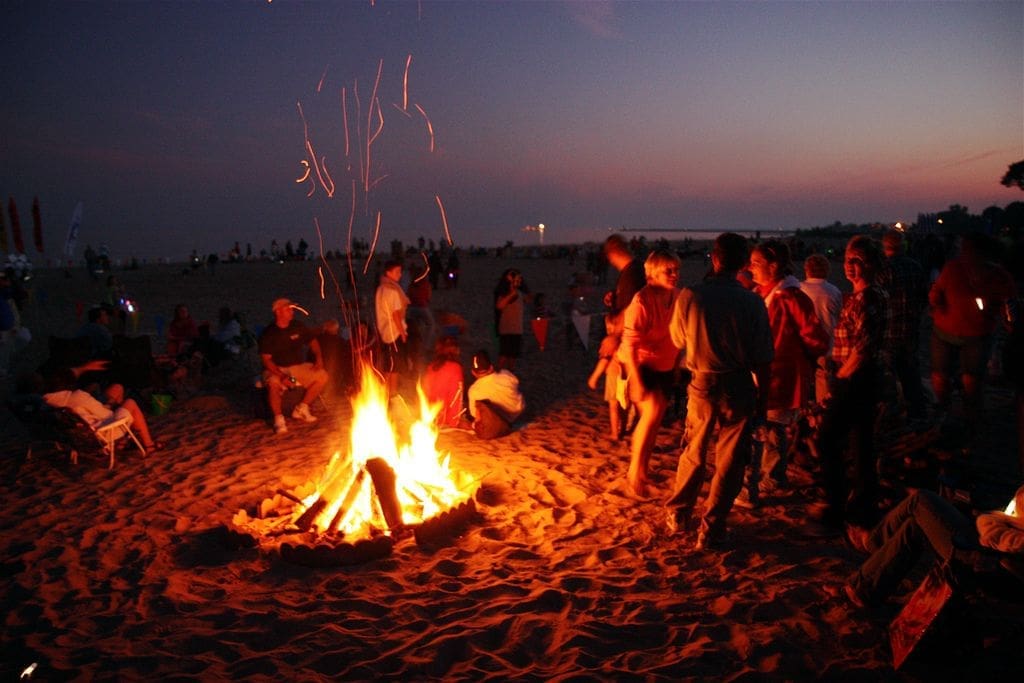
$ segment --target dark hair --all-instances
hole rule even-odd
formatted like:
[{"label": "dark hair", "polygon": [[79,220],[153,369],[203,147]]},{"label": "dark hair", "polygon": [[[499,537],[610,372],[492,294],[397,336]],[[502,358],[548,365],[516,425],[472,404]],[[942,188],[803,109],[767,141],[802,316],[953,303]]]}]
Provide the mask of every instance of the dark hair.
[{"label": "dark hair", "polygon": [[435,370],[439,369],[443,364],[449,361],[458,361],[461,353],[457,338],[449,335],[445,335],[438,339],[435,345],[433,358],[430,367]]},{"label": "dark hair", "polygon": [[808,256],[804,263],[805,273],[807,277],[822,278],[827,278],[830,270],[830,265],[827,257],[820,253],[816,253]]},{"label": "dark hair", "polygon": [[715,240],[712,252],[718,260],[722,269],[726,271],[737,271],[745,266],[749,258],[749,250],[746,238],[736,233],[727,232],[719,235]]},{"label": "dark hair", "polygon": [[486,350],[480,349],[473,354],[472,363],[472,370],[474,374],[485,373],[493,369],[492,363],[489,354]]},{"label": "dark hair", "polygon": [[98,322],[101,316],[106,310],[101,306],[95,306],[90,308],[87,315],[89,323],[93,323]]},{"label": "dark hair", "polygon": [[606,257],[610,253],[622,253],[627,255],[631,255],[629,249],[628,244],[624,238],[619,234],[611,234],[605,241],[603,247],[603,252]]},{"label": "dark hair", "polygon": [[777,264],[778,268],[778,276],[783,277],[793,273],[793,267],[790,254],[790,249],[786,243],[776,239],[770,239],[762,243],[757,245],[751,250],[761,254],[768,262]]},{"label": "dark hair", "polygon": [[404,264],[402,260],[394,259],[390,259],[384,262],[383,271],[386,272],[396,267],[404,268]]},{"label": "dark hair", "polygon": [[873,273],[877,274],[883,265],[883,253],[878,241],[866,235],[858,235],[851,238],[846,245],[846,249],[860,252],[864,257],[865,265],[870,268]]}]

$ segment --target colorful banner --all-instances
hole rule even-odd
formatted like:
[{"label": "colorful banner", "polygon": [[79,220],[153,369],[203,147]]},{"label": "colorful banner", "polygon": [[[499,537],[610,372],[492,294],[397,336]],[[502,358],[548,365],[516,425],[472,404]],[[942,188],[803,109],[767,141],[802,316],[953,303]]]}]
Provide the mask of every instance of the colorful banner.
[{"label": "colorful banner", "polygon": [[589,335],[591,316],[590,314],[583,314],[573,309],[571,316],[573,324],[581,340],[585,349],[589,350]]},{"label": "colorful banner", "polygon": [[79,231],[81,223],[83,207],[82,202],[78,202],[74,210],[72,218],[69,227],[64,249],[65,257],[72,258],[78,238]]},{"label": "colorful banner", "polygon": [[24,254],[24,249],[19,218],[16,205],[13,197],[9,197],[8,210],[11,223],[11,228],[14,250],[20,254]]},{"label": "colorful banner", "polygon": [[531,320],[531,325],[533,333],[538,343],[539,347],[542,352],[545,350],[547,336],[548,332],[549,320],[546,318],[536,318]]},{"label": "colorful banner", "polygon": [[40,210],[38,197],[34,197],[32,209],[33,223],[33,236],[35,248],[40,254],[44,253]]}]

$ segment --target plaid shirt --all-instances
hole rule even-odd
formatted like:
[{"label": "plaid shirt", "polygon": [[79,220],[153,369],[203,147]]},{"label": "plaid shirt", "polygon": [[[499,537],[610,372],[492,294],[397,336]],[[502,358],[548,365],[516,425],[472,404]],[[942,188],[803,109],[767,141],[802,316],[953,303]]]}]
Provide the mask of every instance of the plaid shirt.
[{"label": "plaid shirt", "polygon": [[834,331],[834,343],[832,357],[837,365],[842,365],[857,349],[870,361],[878,362],[886,339],[886,331],[888,327],[888,298],[884,290],[878,285],[872,285],[860,292],[851,294],[845,301],[838,323]]},{"label": "plaid shirt", "polygon": [[886,343],[890,348],[903,350],[916,351],[919,342],[921,322],[927,301],[927,292],[924,271],[917,261],[907,256],[895,256],[890,258],[879,276],[878,283],[887,293],[889,300],[889,324],[886,334]]}]

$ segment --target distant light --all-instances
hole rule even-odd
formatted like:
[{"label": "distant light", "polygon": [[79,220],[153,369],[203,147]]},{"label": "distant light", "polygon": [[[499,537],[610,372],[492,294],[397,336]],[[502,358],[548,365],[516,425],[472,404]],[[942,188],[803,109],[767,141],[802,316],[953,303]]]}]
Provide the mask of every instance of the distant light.
[{"label": "distant light", "polygon": [[904,227],[902,223],[900,222],[896,222],[894,226],[895,229],[899,231],[903,231]]},{"label": "distant light", "polygon": [[937,221],[938,224],[943,224],[943,219],[939,218]]},{"label": "distant light", "polygon": [[540,231],[544,231],[545,229],[545,225],[542,223],[541,222],[538,226],[538,228]]}]

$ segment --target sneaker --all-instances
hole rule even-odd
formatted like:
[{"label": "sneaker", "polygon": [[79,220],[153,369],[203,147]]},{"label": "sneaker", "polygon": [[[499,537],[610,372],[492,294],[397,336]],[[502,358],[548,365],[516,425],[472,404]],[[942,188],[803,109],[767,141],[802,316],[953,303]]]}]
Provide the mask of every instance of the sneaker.
[{"label": "sneaker", "polygon": [[276,434],[282,434],[287,433],[288,429],[283,415],[277,415],[274,419],[274,430]]},{"label": "sneaker", "polygon": [[310,423],[317,421],[317,418],[311,413],[308,405],[304,403],[299,403],[292,412],[292,418]]}]

